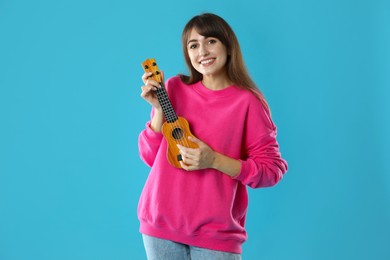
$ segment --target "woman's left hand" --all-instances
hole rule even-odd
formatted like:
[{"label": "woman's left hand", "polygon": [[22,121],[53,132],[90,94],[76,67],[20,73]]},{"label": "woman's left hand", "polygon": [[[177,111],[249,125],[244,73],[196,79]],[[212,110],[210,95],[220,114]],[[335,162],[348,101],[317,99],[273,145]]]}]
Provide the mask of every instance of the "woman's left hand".
[{"label": "woman's left hand", "polygon": [[178,148],[179,148],[182,159],[180,162],[182,168],[188,171],[192,170],[196,170],[208,168],[212,168],[215,158],[215,152],[205,143],[195,137],[189,136],[188,140],[195,143],[200,147],[196,148],[190,148],[177,144]]}]

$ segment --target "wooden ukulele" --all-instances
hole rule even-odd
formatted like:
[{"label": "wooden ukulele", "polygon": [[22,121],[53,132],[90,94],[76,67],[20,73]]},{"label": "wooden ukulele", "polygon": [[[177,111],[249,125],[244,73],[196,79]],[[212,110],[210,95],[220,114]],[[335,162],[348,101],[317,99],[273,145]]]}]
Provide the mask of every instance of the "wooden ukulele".
[{"label": "wooden ukulele", "polygon": [[150,77],[156,81],[162,86],[155,91],[159,102],[161,106],[166,120],[162,126],[162,133],[168,143],[167,158],[171,165],[177,168],[182,168],[179,161],[182,161],[182,157],[177,146],[179,144],[186,147],[193,148],[198,148],[198,145],[188,140],[188,136],[195,136],[190,132],[189,123],[185,118],[177,116],[173,108],[166,91],[165,86],[163,81],[155,59],[146,59],[143,63],[142,61],[142,66],[145,72],[150,72],[154,73]]}]

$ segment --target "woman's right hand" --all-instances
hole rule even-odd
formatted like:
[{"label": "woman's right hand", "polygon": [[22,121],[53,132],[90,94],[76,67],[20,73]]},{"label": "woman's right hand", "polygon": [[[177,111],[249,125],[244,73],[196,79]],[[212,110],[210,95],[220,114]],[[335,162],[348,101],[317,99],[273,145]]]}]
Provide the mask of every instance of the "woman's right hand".
[{"label": "woman's right hand", "polygon": [[[151,122],[150,126],[153,131],[157,132],[161,132],[161,128],[164,121],[163,111],[156,94],[155,91],[159,88],[161,88],[160,84],[156,81],[151,78],[152,72],[148,72],[143,74],[142,79],[144,84],[145,85],[141,86],[142,93],[141,91],[141,97],[143,98],[155,108],[155,112],[151,121]],[[164,76],[162,70],[161,72],[161,78],[162,82],[164,80]]]},{"label": "woman's right hand", "polygon": [[[158,100],[157,96],[155,92],[157,89],[161,87],[159,83],[150,77],[152,74],[152,72],[147,72],[142,75],[142,80],[144,84],[141,88],[142,92],[141,93],[141,97],[144,99],[156,109],[161,111],[161,106]],[[161,71],[161,75],[163,81],[164,79],[163,74]]]}]

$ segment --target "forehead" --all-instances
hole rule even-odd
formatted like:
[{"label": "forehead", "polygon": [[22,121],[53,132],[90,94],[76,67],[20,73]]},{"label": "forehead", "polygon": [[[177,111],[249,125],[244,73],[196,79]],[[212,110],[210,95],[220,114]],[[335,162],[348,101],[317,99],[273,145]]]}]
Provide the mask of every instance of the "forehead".
[{"label": "forehead", "polygon": [[195,41],[201,41],[207,38],[207,37],[204,36],[199,34],[194,28],[193,28],[190,33],[188,38],[187,43]]}]

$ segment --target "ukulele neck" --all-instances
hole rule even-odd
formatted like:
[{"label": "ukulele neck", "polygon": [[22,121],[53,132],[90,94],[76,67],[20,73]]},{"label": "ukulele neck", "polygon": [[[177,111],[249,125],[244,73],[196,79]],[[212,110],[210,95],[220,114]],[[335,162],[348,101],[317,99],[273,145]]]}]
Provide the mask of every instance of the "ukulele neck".
[{"label": "ukulele neck", "polygon": [[176,114],[170,101],[163,82],[161,82],[161,88],[158,88],[156,92],[157,97],[161,106],[165,117],[167,122],[170,123],[171,123],[175,122],[178,118]]}]

